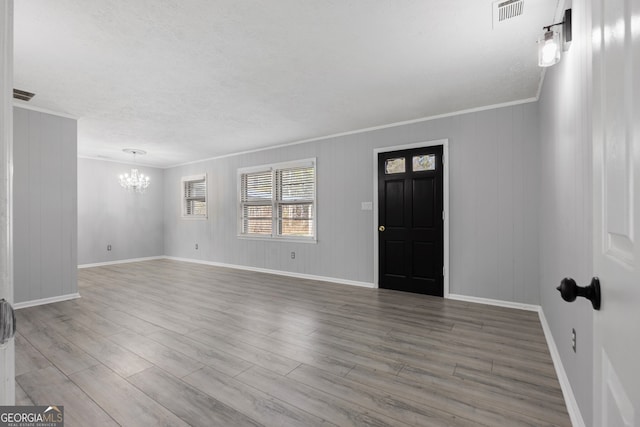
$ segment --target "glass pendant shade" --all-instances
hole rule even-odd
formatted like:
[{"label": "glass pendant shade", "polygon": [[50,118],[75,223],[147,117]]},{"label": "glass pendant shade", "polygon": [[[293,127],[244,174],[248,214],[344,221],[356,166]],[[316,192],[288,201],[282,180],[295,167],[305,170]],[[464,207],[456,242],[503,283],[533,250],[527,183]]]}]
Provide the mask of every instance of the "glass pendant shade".
[{"label": "glass pendant shade", "polygon": [[561,51],[560,36],[559,32],[548,30],[538,41],[538,65],[541,67],[549,67],[559,62],[561,58]]}]

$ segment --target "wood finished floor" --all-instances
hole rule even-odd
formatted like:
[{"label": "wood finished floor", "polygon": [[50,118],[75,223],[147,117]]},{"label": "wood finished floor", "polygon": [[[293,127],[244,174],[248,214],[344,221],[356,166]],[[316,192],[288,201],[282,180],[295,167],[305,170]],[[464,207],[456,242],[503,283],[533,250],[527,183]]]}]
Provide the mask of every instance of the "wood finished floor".
[{"label": "wood finished floor", "polygon": [[570,426],[570,421],[538,317],[536,313],[384,290],[362,288],[165,260],[159,260],[78,270],[81,299],[17,310],[16,363],[17,404],[64,404],[66,426],[290,426],[352,426]]}]

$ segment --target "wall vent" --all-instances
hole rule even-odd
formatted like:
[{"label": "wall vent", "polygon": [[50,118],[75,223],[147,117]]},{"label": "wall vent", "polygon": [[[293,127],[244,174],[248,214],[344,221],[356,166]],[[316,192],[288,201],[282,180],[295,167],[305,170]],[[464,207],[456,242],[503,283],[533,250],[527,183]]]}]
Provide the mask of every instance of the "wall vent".
[{"label": "wall vent", "polygon": [[29,92],[13,88],[13,98],[21,100],[29,102],[35,95],[34,93]]},{"label": "wall vent", "polygon": [[499,24],[510,19],[514,18],[523,14],[524,6],[524,0],[507,0],[505,1],[498,1],[493,3],[493,26],[494,28]]}]

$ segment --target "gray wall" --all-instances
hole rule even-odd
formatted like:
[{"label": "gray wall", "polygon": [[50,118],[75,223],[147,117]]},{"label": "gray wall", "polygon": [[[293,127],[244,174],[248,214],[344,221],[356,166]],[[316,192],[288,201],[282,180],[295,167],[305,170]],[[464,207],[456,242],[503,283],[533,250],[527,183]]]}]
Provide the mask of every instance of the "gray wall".
[{"label": "gray wall", "polygon": [[[539,304],[538,253],[539,144],[537,104],[533,103],[466,114],[297,145],[205,161],[165,170],[165,255],[373,283],[373,212],[361,210],[361,202],[373,200],[373,149],[378,148],[448,138],[450,143],[450,223],[451,237],[450,292],[459,294],[533,304]],[[237,169],[245,167],[317,156],[318,244],[246,240],[237,238]],[[180,217],[180,177],[204,172],[208,173],[209,197],[209,220],[185,220]],[[296,260],[290,258],[290,251],[296,251]]]},{"label": "gray wall", "polygon": [[14,107],[14,250],[15,302],[17,303],[77,293],[76,263],[77,255],[77,201],[76,180],[77,124],[75,120]]},{"label": "gray wall", "polygon": [[[573,29],[574,39],[571,47],[559,64],[547,70],[539,104],[542,172],[541,189],[540,287],[542,308],[546,317],[586,425],[592,425],[592,348],[593,322],[591,305],[585,299],[568,304],[562,300],[555,288],[564,277],[572,277],[582,286],[589,284],[592,274],[592,266],[591,133],[589,36],[585,8],[591,6],[584,0],[573,0]],[[577,331],[577,353],[573,352],[570,346],[570,336],[572,327]]]},{"label": "gray wall", "polygon": [[[164,255],[163,202],[163,169],[137,166],[141,173],[150,176],[151,184],[143,194],[128,192],[119,185],[118,180],[119,175],[130,171],[134,165],[78,158],[78,265],[97,263],[136,258]],[[112,250],[107,252],[107,245],[112,245]]]}]

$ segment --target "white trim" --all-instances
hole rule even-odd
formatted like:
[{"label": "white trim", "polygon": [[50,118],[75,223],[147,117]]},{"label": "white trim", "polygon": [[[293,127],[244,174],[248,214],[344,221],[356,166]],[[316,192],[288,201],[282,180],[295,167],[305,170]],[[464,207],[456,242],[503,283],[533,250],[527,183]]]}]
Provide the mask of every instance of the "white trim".
[{"label": "white trim", "polygon": [[346,279],[322,276],[270,269],[247,266],[194,259],[169,256],[162,257],[171,260],[221,267],[229,268],[248,271],[264,273],[296,278],[321,281],[360,287],[373,288],[375,287],[373,283],[357,281]]},{"label": "white trim", "polygon": [[319,243],[317,239],[309,237],[283,236],[261,235],[247,235],[237,234],[237,238],[241,240],[267,241],[272,242],[279,241],[291,243],[315,244]]},{"label": "white trim", "polygon": [[[209,204],[209,188],[208,184],[207,173],[203,173],[194,175],[182,177],[181,180],[181,218],[189,220],[208,220]],[[204,181],[205,187],[205,215],[199,215],[193,214],[189,215],[186,213],[186,209],[185,182],[196,182],[199,181]]]},{"label": "white trim", "polygon": [[460,301],[469,302],[502,307],[538,312],[540,311],[540,305],[535,305],[509,301],[492,299],[479,297],[469,296],[457,294],[449,294],[446,298]]},{"label": "white trim", "polygon": [[[240,239],[294,242],[317,243],[318,234],[317,227],[318,223],[317,218],[317,157],[303,159],[238,168],[236,171],[236,193],[237,197],[236,214],[237,224],[236,235]],[[280,202],[278,195],[277,172],[281,170],[295,168],[313,168],[313,210],[312,214],[313,226],[313,236],[294,236],[280,235],[278,225],[278,206]],[[242,176],[251,173],[270,173],[272,181],[272,194],[271,198],[272,214],[272,234],[268,235],[264,234],[242,234],[243,226],[243,203],[254,204],[250,201],[246,202],[242,202]],[[266,205],[266,202],[260,202],[259,205]]]},{"label": "white trim", "polygon": [[448,297],[450,288],[449,279],[449,254],[450,242],[449,221],[450,216],[449,207],[449,166],[450,162],[449,155],[449,140],[447,138],[437,140],[414,143],[388,147],[376,148],[373,152],[373,247],[374,287],[379,287],[379,252],[378,247],[379,243],[378,228],[378,169],[377,165],[378,161],[378,154],[380,153],[441,145],[443,148],[443,208],[445,215],[443,227],[443,258],[444,266],[443,289],[444,297]]},{"label": "white trim", "polygon": [[236,156],[254,153],[273,149],[284,148],[301,144],[312,142],[327,140],[334,138],[352,135],[417,123],[455,116],[478,112],[518,105],[536,102],[538,101],[538,96],[518,100],[495,104],[431,116],[365,128],[317,137],[286,143],[221,155],[168,166],[162,166],[166,169],[194,164]]},{"label": "white trim", "polygon": [[42,305],[59,302],[81,298],[80,293],[71,293],[73,294],[68,294],[52,297],[45,298],[23,302],[18,303],[14,304],[15,310],[25,308]]},{"label": "white trim", "polygon": [[541,306],[507,301],[483,298],[454,294],[449,294],[448,299],[477,303],[524,310],[537,312],[554,366],[556,373],[573,427],[586,427],[577,402],[564,367],[552,334]]},{"label": "white trim", "polygon": [[115,163],[128,166],[141,167],[156,169],[163,170],[164,168],[159,166],[155,166],[143,163],[136,161],[135,162],[129,161],[119,160],[108,158],[104,158],[94,157],[82,155],[77,155],[77,159],[82,159],[98,161]]},{"label": "white trim", "polygon": [[585,427],[585,423],[580,411],[577,401],[574,394],[569,380],[565,370],[554,339],[542,309],[541,307],[538,311],[540,320],[551,356],[554,364],[555,369],[563,394],[572,425],[575,427]]},{"label": "white trim", "polygon": [[[586,427],[584,422],[567,375],[565,371],[558,351],[542,308],[538,305],[454,294],[448,294],[447,299],[531,311],[538,313],[540,321],[565,401],[573,427]],[[78,268],[85,268],[151,260],[164,259],[220,267],[278,275],[304,279],[322,281],[340,284],[370,288],[377,288],[376,284],[345,279],[299,273],[209,261],[170,256],[140,258],[101,263],[79,265]],[[37,305],[57,302],[81,297],[78,293],[57,297],[47,298],[28,302],[15,304],[16,309]]]},{"label": "white trim", "polygon": [[[482,304],[530,311],[537,312],[554,365],[555,370],[560,384],[571,421],[574,427],[586,427],[584,422],[567,375],[565,371],[558,351],[542,308],[538,305],[499,300],[454,294],[448,294],[448,299]],[[377,288],[376,284],[345,279],[299,273],[209,261],[169,256],[161,256],[117,261],[105,263],[87,264],[77,267],[83,268],[142,261],[164,259],[249,271],[313,280],[370,288]],[[16,309],[35,305],[51,303],[80,297],[79,293],[50,298],[15,304]]]},{"label": "white trim", "polygon": [[146,257],[129,259],[125,259],[105,262],[93,263],[78,265],[77,268],[79,269],[97,267],[112,265],[131,263],[152,260],[165,259],[165,256],[153,256],[151,257]]},{"label": "white trim", "polygon": [[[13,120],[12,94],[14,69],[13,54],[14,36],[14,5],[13,0],[0,0],[0,206],[0,296],[10,303],[14,302],[13,233]],[[11,339],[0,347],[0,405],[15,405],[15,341]]]},{"label": "white trim", "polygon": [[13,107],[16,107],[43,113],[76,120],[79,120],[79,118],[75,116],[65,113],[63,113],[27,104],[26,101],[19,100],[13,99]]},{"label": "white trim", "polygon": [[302,167],[316,167],[317,159],[316,157],[310,157],[312,158],[307,158],[282,162],[262,164],[261,165],[238,168],[237,173],[238,176],[245,173],[250,173],[266,171],[272,171],[278,169],[282,169]]}]

